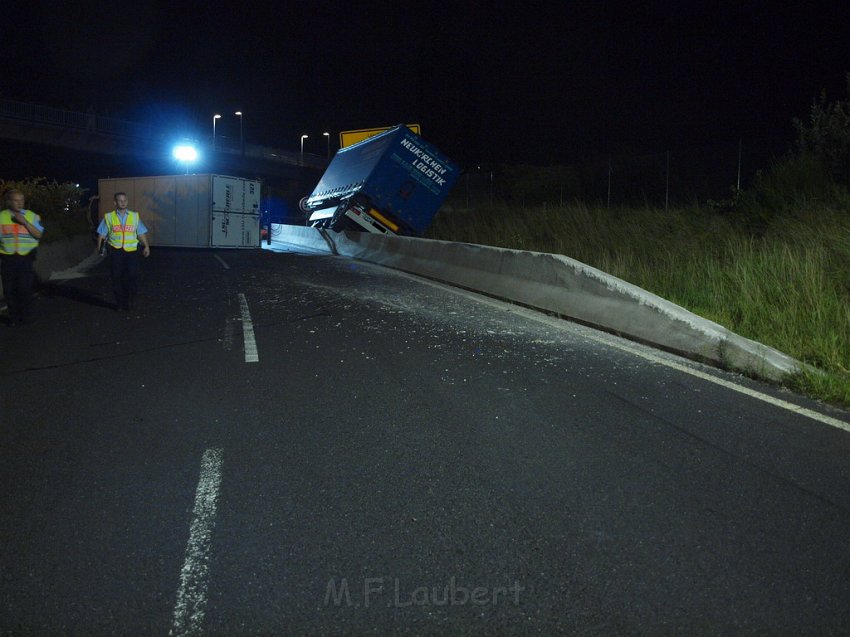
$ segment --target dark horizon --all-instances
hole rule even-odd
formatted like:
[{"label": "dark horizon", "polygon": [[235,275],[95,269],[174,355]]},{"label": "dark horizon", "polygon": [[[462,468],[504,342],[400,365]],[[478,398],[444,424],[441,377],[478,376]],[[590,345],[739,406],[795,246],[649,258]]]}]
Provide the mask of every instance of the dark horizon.
[{"label": "dark horizon", "polygon": [[213,113],[221,113],[219,135],[238,135],[236,109],[243,112],[244,137],[251,142],[298,151],[301,134],[309,134],[304,151],[321,155],[327,146],[322,132],[330,132],[334,151],[339,131],[407,123],[421,123],[423,136],[464,166],[487,163],[567,164],[614,154],[644,154],[730,143],[740,139],[793,140],[793,118],[806,119],[813,100],[825,89],[829,99],[846,98],[846,75],[850,67],[850,9],[839,5],[717,3],[711,9],[679,3],[541,3],[532,7],[509,2],[490,7],[460,1],[442,13],[431,5],[392,7],[366,2],[354,8],[339,2],[244,3],[234,7],[180,6],[141,0],[128,9],[94,1],[85,7],[43,6],[11,9],[1,97],[115,117],[185,131],[202,138],[211,135]]}]

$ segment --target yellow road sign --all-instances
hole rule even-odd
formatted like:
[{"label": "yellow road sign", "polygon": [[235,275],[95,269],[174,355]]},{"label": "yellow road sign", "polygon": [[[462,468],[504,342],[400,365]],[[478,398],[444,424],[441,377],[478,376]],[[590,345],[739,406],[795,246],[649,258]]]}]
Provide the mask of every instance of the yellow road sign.
[{"label": "yellow road sign", "polygon": [[[391,127],[384,127],[380,128],[360,129],[359,130],[343,131],[340,132],[340,149],[352,145],[365,139],[390,129]],[[407,124],[406,126],[417,135],[421,135],[419,124]]]}]

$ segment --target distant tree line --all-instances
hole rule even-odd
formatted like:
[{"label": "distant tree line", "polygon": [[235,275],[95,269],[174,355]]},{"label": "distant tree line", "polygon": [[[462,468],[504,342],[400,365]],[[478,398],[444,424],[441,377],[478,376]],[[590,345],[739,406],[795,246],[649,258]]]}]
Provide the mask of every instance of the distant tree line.
[{"label": "distant tree line", "polygon": [[578,201],[589,205],[616,206],[706,206],[712,209],[762,219],[781,211],[814,203],[843,202],[850,184],[850,77],[847,73],[847,97],[830,101],[825,93],[814,99],[807,119],[793,119],[791,134],[783,139],[734,141],[709,147],[686,149],[652,155],[598,158],[571,165],[536,166],[524,165],[502,165],[470,170],[461,176],[450,197],[449,206],[459,208],[504,204],[519,208],[564,205]]}]

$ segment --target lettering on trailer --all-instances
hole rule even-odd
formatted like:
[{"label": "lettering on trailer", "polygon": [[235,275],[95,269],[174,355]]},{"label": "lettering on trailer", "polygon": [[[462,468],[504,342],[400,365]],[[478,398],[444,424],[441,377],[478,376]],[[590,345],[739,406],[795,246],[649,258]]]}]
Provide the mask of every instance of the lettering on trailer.
[{"label": "lettering on trailer", "polygon": [[225,210],[230,210],[232,202],[232,184],[225,184]]},{"label": "lettering on trailer", "polygon": [[412,163],[413,167],[435,182],[439,186],[445,185],[446,181],[442,176],[449,170],[439,162],[409,140],[405,139],[401,141],[401,145],[410,151],[416,158]]},{"label": "lettering on trailer", "polygon": [[[410,174],[411,178],[422,185],[428,190],[434,194],[439,196],[442,191],[436,180],[427,176],[427,170],[423,172],[421,168],[417,168],[409,161],[396,153],[392,153],[391,158],[392,160],[402,166],[406,173]],[[406,183],[404,197],[405,199],[409,198],[412,190]],[[444,179],[440,178],[444,184]]]}]

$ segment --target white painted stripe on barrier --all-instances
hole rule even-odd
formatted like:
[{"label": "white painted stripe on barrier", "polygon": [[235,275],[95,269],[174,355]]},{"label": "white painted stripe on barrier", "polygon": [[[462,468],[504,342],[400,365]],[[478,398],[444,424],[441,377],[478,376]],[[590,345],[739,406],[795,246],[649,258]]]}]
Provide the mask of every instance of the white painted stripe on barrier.
[{"label": "white painted stripe on barrier", "polygon": [[215,259],[217,259],[225,270],[229,270],[230,266],[218,255],[213,255]]},{"label": "white painted stripe on barrier", "polygon": [[189,537],[184,563],[180,576],[180,583],[174,613],[171,634],[177,636],[201,634],[207,599],[207,590],[209,571],[209,555],[214,525],[221,478],[221,470],[223,449],[211,448],[204,452],[201,462],[200,476],[196,492]]},{"label": "white painted stripe on barrier", "polygon": [[239,293],[239,297],[241,309],[245,350],[245,359],[246,363],[253,362],[258,362],[258,352],[252,322],[246,297],[243,293]]}]

